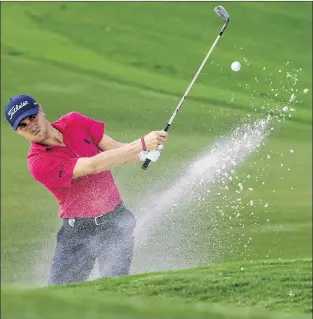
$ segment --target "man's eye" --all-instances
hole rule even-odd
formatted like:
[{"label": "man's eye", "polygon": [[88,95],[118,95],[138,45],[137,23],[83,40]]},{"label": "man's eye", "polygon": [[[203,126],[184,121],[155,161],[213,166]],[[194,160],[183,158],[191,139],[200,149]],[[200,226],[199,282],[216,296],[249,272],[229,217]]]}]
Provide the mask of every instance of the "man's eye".
[{"label": "man's eye", "polygon": [[26,124],[24,123],[22,123],[17,126],[22,129],[26,127]]},{"label": "man's eye", "polygon": [[37,115],[36,114],[31,116],[30,117],[31,120],[35,119]]}]

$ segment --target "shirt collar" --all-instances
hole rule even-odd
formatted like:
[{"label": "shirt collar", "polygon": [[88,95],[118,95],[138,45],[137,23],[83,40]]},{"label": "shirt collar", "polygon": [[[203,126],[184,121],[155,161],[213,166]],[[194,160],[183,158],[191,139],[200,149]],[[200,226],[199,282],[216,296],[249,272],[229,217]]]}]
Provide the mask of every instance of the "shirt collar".
[{"label": "shirt collar", "polygon": [[68,123],[65,123],[67,122],[61,120],[57,120],[57,121],[51,123],[51,125],[62,133],[65,133],[68,127]]}]

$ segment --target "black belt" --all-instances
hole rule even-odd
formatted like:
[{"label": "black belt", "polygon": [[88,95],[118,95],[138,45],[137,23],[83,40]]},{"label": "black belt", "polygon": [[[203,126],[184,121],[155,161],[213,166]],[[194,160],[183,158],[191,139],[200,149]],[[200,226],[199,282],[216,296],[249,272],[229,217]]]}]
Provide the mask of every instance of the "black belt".
[{"label": "black belt", "polygon": [[64,218],[64,222],[65,220],[69,225],[73,227],[77,221],[78,224],[89,223],[93,223],[98,226],[104,224],[110,220],[115,217],[115,213],[119,212],[120,211],[126,207],[122,204],[122,203],[117,206],[116,206],[114,210],[104,214],[94,217],[89,217],[83,218],[79,217],[69,218]]}]

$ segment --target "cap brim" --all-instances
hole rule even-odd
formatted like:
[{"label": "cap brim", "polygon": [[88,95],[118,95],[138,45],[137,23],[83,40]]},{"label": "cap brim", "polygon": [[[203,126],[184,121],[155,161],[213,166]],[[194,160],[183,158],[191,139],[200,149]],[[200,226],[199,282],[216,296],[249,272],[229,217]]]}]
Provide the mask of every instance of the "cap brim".
[{"label": "cap brim", "polygon": [[15,121],[12,127],[13,127],[14,130],[16,130],[19,123],[25,118],[29,116],[34,115],[39,113],[39,107],[35,107],[31,109],[26,111],[19,116]]}]

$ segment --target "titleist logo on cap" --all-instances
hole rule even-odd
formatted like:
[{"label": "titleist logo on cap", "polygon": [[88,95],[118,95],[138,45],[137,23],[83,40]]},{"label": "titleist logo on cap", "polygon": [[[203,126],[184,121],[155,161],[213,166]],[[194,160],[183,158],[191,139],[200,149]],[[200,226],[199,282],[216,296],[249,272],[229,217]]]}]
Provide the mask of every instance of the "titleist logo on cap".
[{"label": "titleist logo on cap", "polygon": [[15,113],[25,106],[29,104],[29,101],[25,101],[19,104],[14,106],[9,110],[8,115],[10,115],[10,119],[11,121]]}]

